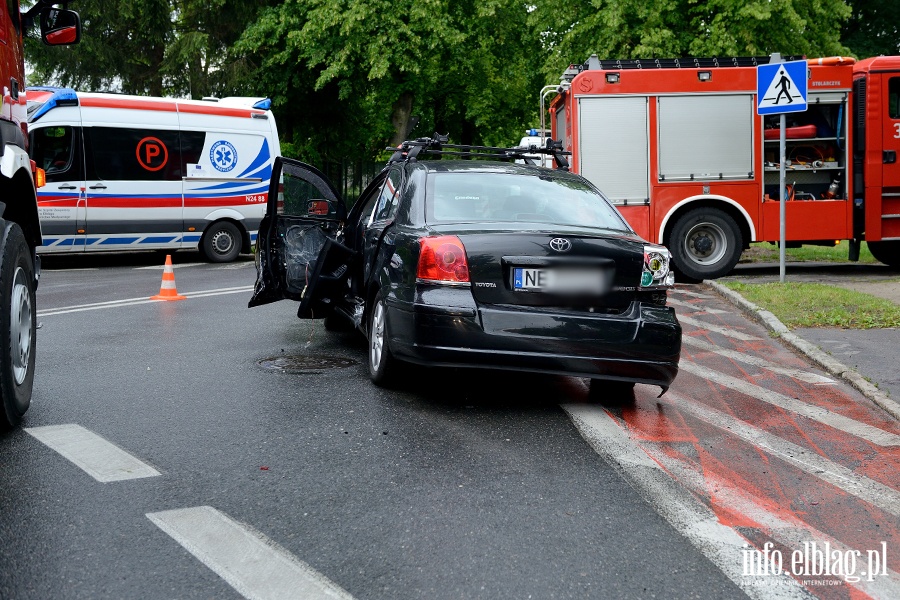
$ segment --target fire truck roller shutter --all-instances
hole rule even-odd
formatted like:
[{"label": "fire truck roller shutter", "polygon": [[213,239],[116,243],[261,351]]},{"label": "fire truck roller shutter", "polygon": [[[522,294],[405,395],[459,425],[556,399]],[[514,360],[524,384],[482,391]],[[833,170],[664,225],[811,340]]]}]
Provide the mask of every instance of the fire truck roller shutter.
[{"label": "fire truck roller shutter", "polygon": [[647,204],[649,197],[649,166],[648,103],[647,96],[618,98],[606,97],[579,98],[579,116],[580,163],[578,172],[591,181],[616,205]]}]

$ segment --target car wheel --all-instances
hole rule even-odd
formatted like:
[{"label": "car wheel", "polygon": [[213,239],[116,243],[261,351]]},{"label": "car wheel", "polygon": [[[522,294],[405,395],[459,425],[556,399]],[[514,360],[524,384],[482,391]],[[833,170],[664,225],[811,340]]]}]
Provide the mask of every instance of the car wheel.
[{"label": "car wheel", "polygon": [[218,263],[233,262],[240,253],[242,242],[242,236],[237,226],[227,221],[219,221],[209,226],[203,236],[201,243],[201,251],[208,261]]},{"label": "car wheel", "polygon": [[868,242],[867,245],[872,255],[879,261],[895,269],[900,268],[900,242],[894,241]]},{"label": "car wheel", "polygon": [[30,405],[34,376],[36,341],[36,311],[33,264],[30,249],[19,226],[12,222],[0,221],[3,225],[0,252],[0,323],[0,393],[3,403],[3,418],[0,423],[5,428],[17,426]]},{"label": "car wheel", "polygon": [[740,258],[743,242],[740,230],[733,218],[721,210],[712,208],[698,208],[690,211],[678,219],[671,230],[669,245],[675,267],[684,277],[693,281],[700,281],[704,279],[715,279],[724,275],[732,270]]},{"label": "car wheel", "polygon": [[628,404],[634,402],[634,389],[635,383],[616,380],[591,379],[589,387],[589,397],[591,400],[607,406],[616,406]]},{"label": "car wheel", "polygon": [[386,316],[386,305],[380,293],[377,297],[370,316],[368,334],[368,362],[371,380],[377,385],[382,386],[388,385],[395,376],[397,368],[397,360],[390,351],[389,342],[389,328]]}]

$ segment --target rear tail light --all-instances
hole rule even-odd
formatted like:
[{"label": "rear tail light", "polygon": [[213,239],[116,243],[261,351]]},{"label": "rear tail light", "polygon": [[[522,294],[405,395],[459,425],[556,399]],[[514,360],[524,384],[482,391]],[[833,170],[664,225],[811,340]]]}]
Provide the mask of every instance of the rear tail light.
[{"label": "rear tail light", "polygon": [[440,236],[436,237],[419,238],[420,250],[417,272],[417,279],[437,283],[469,283],[469,271],[464,247],[460,239],[455,236]]}]

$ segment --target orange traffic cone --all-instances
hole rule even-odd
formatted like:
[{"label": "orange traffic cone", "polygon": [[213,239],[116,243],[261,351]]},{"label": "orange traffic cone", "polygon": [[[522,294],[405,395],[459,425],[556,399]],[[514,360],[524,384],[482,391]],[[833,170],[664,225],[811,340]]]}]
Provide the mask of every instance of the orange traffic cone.
[{"label": "orange traffic cone", "polygon": [[151,297],[154,300],[163,300],[170,301],[187,299],[186,297],[177,293],[174,272],[172,264],[171,255],[167,255],[159,294]]}]

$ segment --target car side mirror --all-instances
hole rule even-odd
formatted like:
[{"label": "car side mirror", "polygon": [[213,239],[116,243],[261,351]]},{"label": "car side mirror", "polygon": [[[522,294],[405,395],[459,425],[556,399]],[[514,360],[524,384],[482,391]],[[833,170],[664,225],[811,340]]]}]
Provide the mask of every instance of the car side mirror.
[{"label": "car side mirror", "polygon": [[325,200],[310,200],[307,204],[307,214],[313,216],[328,216],[331,212],[331,208],[329,202]]},{"label": "car side mirror", "polygon": [[42,42],[51,46],[69,45],[79,43],[81,36],[81,22],[78,13],[70,10],[49,7],[42,10],[40,14],[40,25]]}]

